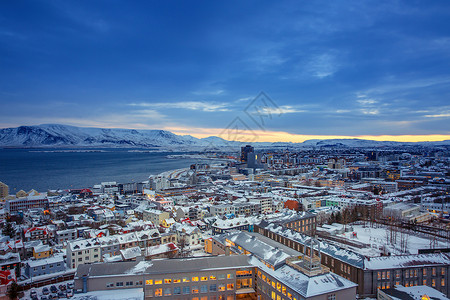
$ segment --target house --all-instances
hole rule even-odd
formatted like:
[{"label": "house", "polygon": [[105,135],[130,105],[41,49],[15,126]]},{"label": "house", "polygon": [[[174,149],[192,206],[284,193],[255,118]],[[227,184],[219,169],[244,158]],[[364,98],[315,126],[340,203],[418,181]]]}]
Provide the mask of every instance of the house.
[{"label": "house", "polygon": [[65,230],[60,230],[56,231],[56,240],[58,244],[64,244],[68,242],[68,241],[72,241],[76,239],[77,237],[77,233],[76,229],[67,229]]},{"label": "house", "polygon": [[46,275],[59,272],[65,271],[66,267],[63,256],[55,256],[53,257],[49,257],[44,259],[32,260],[27,261],[25,265],[25,273],[30,279],[37,276]]},{"label": "house", "polygon": [[67,257],[67,266],[70,268],[77,268],[79,265],[88,263],[99,262],[101,261],[101,249],[100,242],[94,238],[95,239],[77,240],[68,243],[66,247]]},{"label": "house", "polygon": [[177,239],[180,243],[182,240],[184,244],[185,243],[186,246],[191,246],[200,245],[202,241],[202,237],[201,232],[198,227],[189,225],[187,224],[182,224],[176,223],[171,227],[171,231],[176,233],[177,235]]},{"label": "house", "polygon": [[148,209],[143,211],[143,220],[146,221],[150,221],[154,223],[156,225],[162,225],[163,221],[170,218],[170,216],[168,212],[156,210],[154,209]]},{"label": "house", "polygon": [[53,254],[53,249],[49,246],[47,244],[43,244],[41,245],[40,245],[33,247],[33,257],[36,259],[48,258],[49,257]]},{"label": "house", "polygon": [[49,240],[54,238],[55,236],[55,227],[51,225],[47,225],[49,226],[36,227],[32,227],[25,230],[24,231],[24,240],[27,241],[40,240],[45,244],[47,244]]}]

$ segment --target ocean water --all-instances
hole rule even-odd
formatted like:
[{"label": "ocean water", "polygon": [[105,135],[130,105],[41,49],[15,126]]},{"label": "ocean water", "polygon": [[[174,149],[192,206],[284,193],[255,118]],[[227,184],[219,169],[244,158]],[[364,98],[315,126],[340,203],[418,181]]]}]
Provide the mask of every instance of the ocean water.
[{"label": "ocean water", "polygon": [[101,149],[79,150],[44,149],[0,149],[0,181],[8,185],[12,194],[22,189],[26,191],[33,189],[43,193],[49,189],[63,189],[91,187],[95,184],[107,181],[115,181],[119,183],[136,182],[147,180],[149,175],[156,174],[169,170],[187,167],[199,161],[195,159],[168,159],[166,155],[178,153],[149,152],[145,150],[140,151],[124,149]]}]

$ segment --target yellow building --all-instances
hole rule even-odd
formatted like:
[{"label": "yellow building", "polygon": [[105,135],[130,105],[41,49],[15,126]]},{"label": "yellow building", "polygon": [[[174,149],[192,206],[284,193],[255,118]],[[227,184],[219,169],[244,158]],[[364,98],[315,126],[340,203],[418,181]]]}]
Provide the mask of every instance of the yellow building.
[{"label": "yellow building", "polygon": [[33,257],[36,259],[48,258],[49,257],[53,254],[53,252],[52,248],[47,245],[41,245],[33,247]]},{"label": "yellow building", "polygon": [[2,199],[8,197],[9,193],[9,189],[8,185],[7,185],[2,182],[0,182],[0,199]]},{"label": "yellow building", "polygon": [[204,240],[204,249],[206,253],[211,254],[212,254],[212,238],[208,238]]}]

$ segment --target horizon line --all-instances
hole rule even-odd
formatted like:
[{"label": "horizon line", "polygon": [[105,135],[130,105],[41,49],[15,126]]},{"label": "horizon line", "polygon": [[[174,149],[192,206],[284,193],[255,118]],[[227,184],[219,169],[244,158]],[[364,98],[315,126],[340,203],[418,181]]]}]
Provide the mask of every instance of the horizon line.
[{"label": "horizon line", "polygon": [[[393,135],[389,134],[371,135],[337,135],[315,134],[298,134],[281,131],[267,130],[239,130],[234,132],[226,128],[211,128],[193,127],[189,128],[183,127],[171,127],[163,126],[159,128],[148,127],[143,124],[133,124],[136,126],[117,125],[103,126],[100,124],[85,125],[75,124],[43,123],[38,125],[21,125],[14,127],[2,127],[0,129],[15,128],[26,126],[58,125],[85,128],[112,129],[137,130],[165,130],[181,136],[192,136],[199,139],[211,137],[219,137],[228,141],[235,141],[244,143],[261,142],[269,142],[274,143],[278,142],[297,143],[302,143],[308,140],[348,139],[369,140],[383,142],[437,142],[450,140],[450,135],[440,134],[403,134]],[[225,135],[229,138],[231,134],[237,139],[226,139]]]}]

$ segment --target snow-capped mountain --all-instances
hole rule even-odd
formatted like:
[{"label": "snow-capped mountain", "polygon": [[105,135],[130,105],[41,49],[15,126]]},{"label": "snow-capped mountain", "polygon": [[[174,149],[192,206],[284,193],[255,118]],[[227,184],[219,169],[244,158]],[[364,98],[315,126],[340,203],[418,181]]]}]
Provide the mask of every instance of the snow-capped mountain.
[{"label": "snow-capped mountain", "polygon": [[[192,151],[211,151],[223,149],[236,149],[246,143],[234,141],[227,141],[219,137],[213,136],[201,139],[190,136],[177,135],[171,132],[162,130],[107,129],[99,128],[89,128],[55,124],[45,124],[34,126],[22,126],[15,128],[8,128],[0,129],[0,147],[140,147]],[[308,140],[302,143],[277,142],[273,143],[265,142],[251,143],[254,147],[261,148],[281,149],[292,148],[360,148],[383,147],[392,147],[404,145],[443,146],[450,145],[450,141],[413,143],[406,143],[386,141],[382,142],[362,139],[329,139],[327,140]]]},{"label": "snow-capped mountain", "polygon": [[168,131],[160,130],[109,129],[78,127],[54,124],[46,124],[35,126],[22,126],[15,128],[10,128],[0,129],[0,146],[25,147],[109,147],[166,147],[189,146],[202,146],[208,143],[191,136],[180,136]]}]

